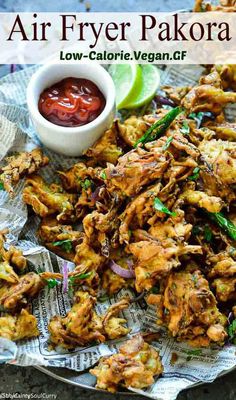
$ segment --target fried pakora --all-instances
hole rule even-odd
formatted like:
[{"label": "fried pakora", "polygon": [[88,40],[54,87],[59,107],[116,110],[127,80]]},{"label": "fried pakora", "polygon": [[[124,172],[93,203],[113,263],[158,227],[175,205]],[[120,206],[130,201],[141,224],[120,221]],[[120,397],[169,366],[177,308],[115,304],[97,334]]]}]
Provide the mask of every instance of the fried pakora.
[{"label": "fried pakora", "polygon": [[71,309],[64,318],[57,316],[53,317],[50,322],[48,327],[50,334],[50,340],[53,345],[60,346],[65,348],[72,349],[78,346],[83,346],[88,345],[94,342],[103,342],[107,339],[116,339],[127,334],[130,330],[124,326],[127,320],[117,317],[118,313],[129,306],[129,300],[124,299],[117,303],[112,305],[104,315],[100,316],[95,312],[94,307],[96,302],[96,298],[87,292],[77,291],[75,294],[75,301]]},{"label": "fried pakora", "polygon": [[172,272],[167,279],[163,295],[152,295],[148,298],[149,303],[157,306],[158,324],[162,324],[167,326],[170,334],[178,340],[185,341],[195,347],[207,347],[213,342],[223,345],[227,337],[227,333],[225,328],[227,320],[225,316],[221,314],[217,307],[217,302],[213,293],[210,291],[208,281],[204,278],[198,270],[191,272]]},{"label": "fried pakora", "polygon": [[78,244],[81,243],[84,237],[84,233],[80,231],[73,230],[72,225],[65,225],[59,224],[57,220],[49,217],[43,219],[40,225],[38,232],[39,237],[42,241],[45,246],[51,251],[57,254],[61,257],[69,260],[74,262],[75,254],[75,249]]},{"label": "fried pakora", "polygon": [[98,366],[90,370],[90,373],[97,377],[97,382],[96,387],[113,393],[117,391],[119,385],[124,386],[127,388],[132,387],[132,388],[141,389],[146,388],[154,382],[154,377],[158,376],[163,372],[163,368],[158,351],[145,342],[141,335],[137,335],[125,342],[119,349],[118,353],[108,357],[102,357],[99,362]]},{"label": "fried pakora", "polygon": [[28,339],[39,335],[39,331],[37,325],[37,321],[36,317],[30,314],[26,309],[22,309],[19,315],[14,315],[6,314],[0,318],[0,336],[13,341],[17,341],[23,339]]},{"label": "fried pakora", "polygon": [[6,310],[13,310],[23,305],[26,305],[29,299],[31,299],[36,296],[45,285],[45,281],[37,274],[33,272],[26,273],[28,274],[20,276],[18,282],[13,284],[5,284],[0,286],[0,305]]},{"label": "fried pakora", "polygon": [[19,182],[21,178],[32,174],[36,172],[41,168],[47,165],[49,161],[47,157],[43,155],[40,148],[36,148],[30,152],[23,152],[18,155],[9,157],[6,159],[7,165],[0,168],[0,182],[3,183],[4,188],[12,197],[14,193],[13,187]]},{"label": "fried pakora", "polygon": [[23,191],[23,201],[27,204],[31,206],[36,214],[43,218],[55,214],[58,221],[68,221],[74,220],[74,205],[76,200],[75,195],[64,192],[61,186],[56,184],[47,185],[42,178],[38,175],[32,175],[31,177],[27,178],[25,187]]}]

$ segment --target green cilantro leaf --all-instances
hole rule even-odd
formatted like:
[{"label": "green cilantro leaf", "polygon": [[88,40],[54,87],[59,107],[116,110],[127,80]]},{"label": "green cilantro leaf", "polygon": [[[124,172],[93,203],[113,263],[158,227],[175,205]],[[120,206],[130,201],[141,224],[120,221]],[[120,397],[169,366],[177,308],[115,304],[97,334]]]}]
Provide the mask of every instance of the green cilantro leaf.
[{"label": "green cilantro leaf", "polygon": [[79,279],[82,280],[89,278],[92,274],[92,271],[90,271],[90,272],[78,274],[79,275],[75,275],[68,278],[69,282],[69,283],[73,284],[75,281]]},{"label": "green cilantro leaf", "polygon": [[193,119],[196,121],[197,127],[198,128],[200,128],[205,118],[209,118],[212,119],[212,113],[210,112],[200,112],[196,113],[190,113],[188,116],[188,118]]},{"label": "green cilantro leaf", "polygon": [[50,289],[53,288],[59,284],[60,282],[55,279],[51,278],[47,279],[44,280],[47,282],[47,285]]},{"label": "green cilantro leaf", "polygon": [[70,239],[66,239],[66,240],[57,241],[52,243],[53,246],[57,247],[61,247],[66,253],[70,253],[72,250],[73,249],[72,242]]},{"label": "green cilantro leaf", "polygon": [[161,201],[157,196],[154,200],[154,204],[153,205],[155,210],[160,211],[164,213],[172,216],[176,216],[176,213],[169,210]]},{"label": "green cilantro leaf", "polygon": [[0,190],[4,190],[4,186],[3,182],[0,182]]},{"label": "green cilantro leaf", "polygon": [[101,178],[105,180],[106,179],[107,179],[106,173],[105,170],[103,170],[100,175]]},{"label": "green cilantro leaf", "polygon": [[204,228],[204,238],[207,242],[211,242],[213,237],[213,233],[209,226],[207,224]]},{"label": "green cilantro leaf", "polygon": [[169,137],[168,137],[165,144],[163,145],[162,150],[164,151],[168,149],[170,145],[173,140],[173,137],[171,136]]},{"label": "green cilantro leaf", "polygon": [[189,135],[190,131],[189,125],[188,125],[187,121],[183,121],[182,127],[180,128],[180,132],[184,135]]},{"label": "green cilantro leaf", "polygon": [[90,187],[91,187],[92,182],[87,178],[85,180],[81,182],[81,187],[86,190]]},{"label": "green cilantro leaf", "polygon": [[236,319],[234,319],[230,325],[229,324],[228,329],[229,341],[235,344],[236,344]]},{"label": "green cilantro leaf", "polygon": [[189,179],[187,180],[193,181],[197,180],[199,177],[199,173],[200,169],[199,167],[195,167],[193,171],[193,174],[187,178]]}]

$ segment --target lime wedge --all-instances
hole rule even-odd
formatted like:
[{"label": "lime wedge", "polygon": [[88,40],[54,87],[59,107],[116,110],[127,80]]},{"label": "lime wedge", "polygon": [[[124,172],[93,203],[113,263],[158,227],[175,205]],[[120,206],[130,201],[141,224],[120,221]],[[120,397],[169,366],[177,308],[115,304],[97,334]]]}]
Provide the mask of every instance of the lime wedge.
[{"label": "lime wedge", "polygon": [[160,74],[158,68],[155,66],[150,64],[146,64],[141,66],[142,72],[142,82],[141,91],[135,93],[137,94],[132,97],[130,96],[128,100],[125,104],[124,107],[128,109],[137,108],[142,106],[150,102],[155,95],[160,83]]},{"label": "lime wedge", "polygon": [[134,99],[137,94],[141,92],[142,86],[142,71],[141,67],[137,64],[114,64],[109,67],[109,72],[114,82],[116,90],[116,103],[117,109],[126,108],[126,104],[129,104],[130,100]]}]

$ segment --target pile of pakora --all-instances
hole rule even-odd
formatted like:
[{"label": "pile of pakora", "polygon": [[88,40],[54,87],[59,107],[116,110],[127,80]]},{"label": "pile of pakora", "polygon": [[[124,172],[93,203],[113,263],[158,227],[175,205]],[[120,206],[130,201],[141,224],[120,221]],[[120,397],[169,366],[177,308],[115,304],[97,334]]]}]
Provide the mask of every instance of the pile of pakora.
[{"label": "pile of pakora", "polygon": [[[222,346],[228,343],[236,343],[236,123],[226,121],[225,108],[231,103],[236,103],[236,67],[232,65],[207,66],[197,85],[183,87],[163,86],[161,93],[156,96],[149,107],[129,115],[121,114],[97,142],[68,170],[54,171],[58,179],[54,182],[46,182],[39,171],[51,161],[38,149],[8,157],[0,169],[0,184],[13,197],[15,185],[24,177],[23,201],[40,219],[38,234],[39,241],[52,252],[74,264],[74,270],[61,273],[29,271],[23,252],[14,246],[6,247],[6,231],[0,232],[0,336],[15,341],[39,336],[36,317],[31,313],[31,300],[47,286],[64,285],[67,291],[72,290],[72,306],[65,316],[56,315],[49,321],[50,348],[72,350],[79,346],[87,346],[115,339],[123,339],[131,332],[122,311],[128,309],[133,301],[141,297],[146,300],[147,306],[155,309],[157,326],[166,331],[170,337],[194,347]],[[163,371],[159,353],[145,339],[145,331],[122,343],[117,354],[102,358],[90,372],[97,377],[97,388],[115,392],[120,385],[141,389],[150,386]],[[123,288],[130,288],[135,298],[124,297],[110,306],[103,314],[99,314],[96,305],[102,298],[111,299]],[[219,6],[206,5],[203,1],[196,1],[195,11],[210,10],[235,11],[235,1],[221,1]]]},{"label": "pile of pakora", "polygon": [[[143,294],[149,307],[155,307],[157,325],[166,329],[169,335],[194,347],[223,346],[226,342],[235,340],[232,324],[236,308],[236,124],[226,121],[224,111],[227,104],[236,102],[234,65],[208,66],[196,86],[183,88],[164,86],[162,96],[157,95],[150,113],[117,118],[111,127],[84,155],[80,161],[66,171],[56,171],[59,179],[53,183],[45,182],[38,170],[50,162],[39,149],[8,158],[0,176],[4,189],[13,195],[13,186],[24,176],[23,201],[42,219],[37,234],[42,244],[62,258],[74,262],[75,267],[66,278],[74,292],[72,307],[65,316],[55,315],[49,323],[50,343],[51,348],[63,347],[68,349],[125,337],[129,332],[126,319],[119,313],[129,307],[131,300],[126,297],[114,304],[101,316],[95,310],[101,292],[110,298],[124,288],[130,288],[137,297]],[[5,313],[0,319],[0,335],[14,340],[39,335],[35,317],[30,314],[29,301],[54,279],[60,285],[65,279],[64,274],[26,272],[27,263],[20,250],[12,247],[5,251],[4,243],[5,237],[1,232],[0,303]],[[102,359],[92,372],[97,378],[97,386],[112,391],[120,384],[137,388],[147,387],[162,370],[159,354],[138,335],[122,346],[117,354]]]}]

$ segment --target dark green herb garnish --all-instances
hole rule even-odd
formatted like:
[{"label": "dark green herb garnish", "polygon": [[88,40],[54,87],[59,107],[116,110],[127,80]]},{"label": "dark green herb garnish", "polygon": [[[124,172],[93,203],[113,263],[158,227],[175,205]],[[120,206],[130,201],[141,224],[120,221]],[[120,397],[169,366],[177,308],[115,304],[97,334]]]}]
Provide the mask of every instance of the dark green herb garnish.
[{"label": "dark green herb garnish", "polygon": [[53,278],[48,278],[50,279],[45,279],[45,280],[47,283],[47,285],[50,289],[55,287],[56,286],[60,283],[59,281]]},{"label": "dark green herb garnish", "polygon": [[155,294],[161,293],[160,292],[160,287],[156,285],[157,286],[155,286],[150,289],[150,293]]},{"label": "dark green herb garnish", "polygon": [[69,277],[68,279],[69,283],[73,284],[75,281],[79,280],[83,280],[89,278],[92,274],[92,270],[91,272],[83,273]]},{"label": "dark green herb garnish", "polygon": [[198,225],[194,225],[196,226],[193,226],[192,230],[192,234],[195,236],[201,233],[202,230],[200,226]]},{"label": "dark green herb garnish", "polygon": [[173,140],[173,137],[171,136],[169,137],[168,137],[165,144],[163,145],[162,150],[164,151],[168,149],[170,145]]},{"label": "dark green herb garnish", "polygon": [[187,180],[193,181],[197,180],[199,177],[199,173],[200,169],[199,167],[195,167],[193,171],[193,174],[187,178],[189,179]]},{"label": "dark green herb garnish", "polygon": [[109,300],[109,296],[106,294],[103,295],[98,298],[98,301],[102,303],[103,303]]},{"label": "dark green herb garnish", "polygon": [[0,184],[0,190],[4,190],[4,185],[1,181]]},{"label": "dark green herb garnish", "polygon": [[197,127],[198,128],[200,128],[205,118],[209,118],[211,119],[213,118],[213,114],[210,112],[199,112],[197,113],[190,113],[188,116],[188,118],[193,119],[196,121]]},{"label": "dark green herb garnish", "polygon": [[103,170],[100,175],[101,178],[105,180],[106,179],[107,179],[106,173],[105,170]]},{"label": "dark green herb garnish", "polygon": [[81,182],[81,187],[86,190],[90,187],[91,187],[92,182],[87,178],[85,180]]},{"label": "dark green herb garnish", "polygon": [[189,125],[188,125],[187,121],[183,121],[182,128],[181,126],[180,131],[183,135],[187,135],[185,136],[189,135],[190,131]]},{"label": "dark green herb garnish", "polygon": [[234,319],[230,325],[229,324],[227,331],[228,329],[229,340],[231,343],[236,344],[236,319]]},{"label": "dark green herb garnish", "polygon": [[134,147],[136,147],[140,143],[144,144],[151,141],[155,140],[165,133],[165,132],[174,120],[183,110],[181,107],[176,107],[167,113],[164,117],[157,121],[151,126],[149,128],[141,138],[135,143]]},{"label": "dark green herb garnish", "polygon": [[221,212],[219,213],[211,213],[207,211],[205,211],[205,212],[213,222],[214,222],[224,230],[225,232],[231,239],[236,240],[236,227],[233,222],[226,218]]},{"label": "dark green herb garnish", "polygon": [[176,213],[169,210],[161,201],[157,196],[154,200],[154,204],[153,205],[155,210],[160,211],[164,213],[172,216],[176,216]]},{"label": "dark green herb garnish", "polygon": [[57,247],[61,247],[66,253],[70,253],[72,250],[73,249],[72,242],[70,239],[66,239],[66,240],[57,241],[52,243],[53,246]]},{"label": "dark green herb garnish", "polygon": [[211,242],[213,237],[213,233],[209,226],[207,224],[204,228],[204,238],[207,242]]},{"label": "dark green herb garnish", "polygon": [[193,274],[192,276],[192,280],[194,283],[196,285],[198,281],[198,277],[197,276]]}]

